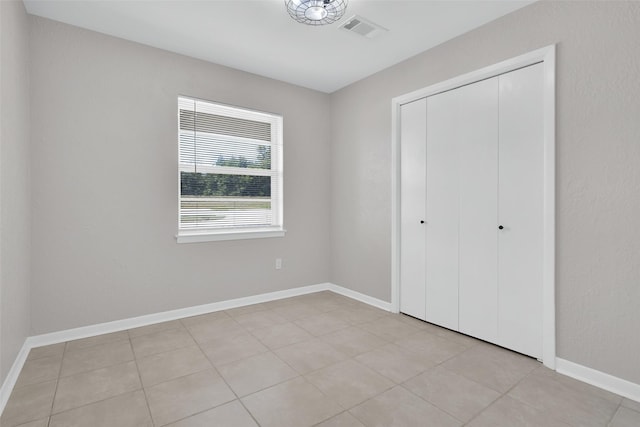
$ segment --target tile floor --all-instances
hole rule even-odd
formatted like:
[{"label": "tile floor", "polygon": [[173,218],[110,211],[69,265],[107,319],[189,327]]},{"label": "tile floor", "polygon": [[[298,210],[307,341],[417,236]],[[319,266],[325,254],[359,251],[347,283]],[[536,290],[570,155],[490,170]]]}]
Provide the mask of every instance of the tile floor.
[{"label": "tile floor", "polygon": [[200,426],[273,426],[284,427],[325,426],[462,426],[640,426],[640,404],[552,372],[534,360],[403,315],[394,315],[329,292],[324,292],[239,308],[40,348],[32,349],[0,421],[1,427],[42,427],[79,426],[96,427],[163,426],[186,427]]}]

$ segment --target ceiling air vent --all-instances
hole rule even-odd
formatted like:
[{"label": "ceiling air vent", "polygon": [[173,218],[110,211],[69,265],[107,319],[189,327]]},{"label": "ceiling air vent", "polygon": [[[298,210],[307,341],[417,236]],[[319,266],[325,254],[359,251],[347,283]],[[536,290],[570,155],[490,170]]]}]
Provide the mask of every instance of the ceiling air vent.
[{"label": "ceiling air vent", "polygon": [[339,27],[344,30],[370,39],[375,37],[387,31],[388,30],[358,15],[355,15],[350,18],[346,20],[344,24]]}]

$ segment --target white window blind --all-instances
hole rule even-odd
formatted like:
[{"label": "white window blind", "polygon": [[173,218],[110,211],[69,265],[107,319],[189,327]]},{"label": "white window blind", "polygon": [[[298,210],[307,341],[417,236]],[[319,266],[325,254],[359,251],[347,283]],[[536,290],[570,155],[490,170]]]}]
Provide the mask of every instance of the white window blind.
[{"label": "white window blind", "polygon": [[275,115],[179,96],[179,224],[178,241],[183,236],[227,235],[236,234],[233,238],[250,237],[271,237],[270,232],[283,232],[283,220],[282,117]]}]

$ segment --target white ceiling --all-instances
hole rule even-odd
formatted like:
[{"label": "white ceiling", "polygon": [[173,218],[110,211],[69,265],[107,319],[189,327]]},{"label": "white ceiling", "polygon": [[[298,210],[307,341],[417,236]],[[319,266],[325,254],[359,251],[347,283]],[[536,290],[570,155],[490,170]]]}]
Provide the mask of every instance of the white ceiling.
[{"label": "white ceiling", "polygon": [[[289,17],[282,0],[27,0],[23,0],[29,13],[133,41],[328,93],[332,92],[533,2],[509,0],[492,1],[478,0],[351,0],[344,18],[337,24],[313,27],[297,23]],[[339,29],[338,25],[356,13],[390,30],[375,39],[368,39]]]}]

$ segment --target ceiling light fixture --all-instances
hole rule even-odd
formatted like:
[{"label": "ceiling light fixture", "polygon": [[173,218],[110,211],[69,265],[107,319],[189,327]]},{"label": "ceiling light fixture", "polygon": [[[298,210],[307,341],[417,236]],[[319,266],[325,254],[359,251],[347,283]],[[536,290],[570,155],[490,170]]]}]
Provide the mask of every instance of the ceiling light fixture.
[{"label": "ceiling light fixture", "polygon": [[344,14],[347,8],[348,0],[285,0],[285,5],[290,16],[297,21],[309,25],[323,25],[330,24],[339,20]]}]

